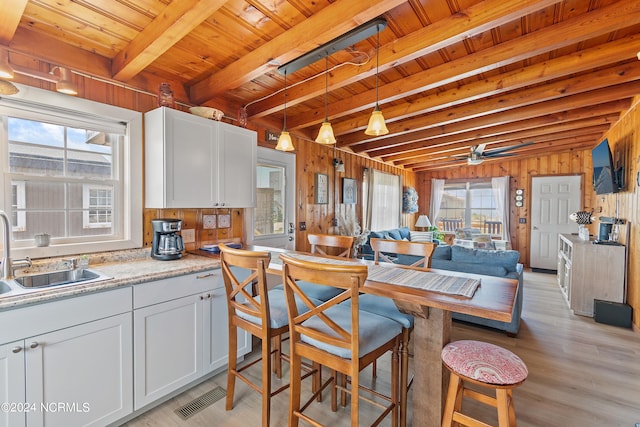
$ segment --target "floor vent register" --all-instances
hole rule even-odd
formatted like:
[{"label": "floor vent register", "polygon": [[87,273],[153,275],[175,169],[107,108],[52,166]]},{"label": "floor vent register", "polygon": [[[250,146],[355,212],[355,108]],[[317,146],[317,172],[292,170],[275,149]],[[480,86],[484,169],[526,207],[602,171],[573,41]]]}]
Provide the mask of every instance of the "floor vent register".
[{"label": "floor vent register", "polygon": [[226,390],[218,386],[191,401],[174,411],[181,419],[185,420],[189,418],[226,396]]}]

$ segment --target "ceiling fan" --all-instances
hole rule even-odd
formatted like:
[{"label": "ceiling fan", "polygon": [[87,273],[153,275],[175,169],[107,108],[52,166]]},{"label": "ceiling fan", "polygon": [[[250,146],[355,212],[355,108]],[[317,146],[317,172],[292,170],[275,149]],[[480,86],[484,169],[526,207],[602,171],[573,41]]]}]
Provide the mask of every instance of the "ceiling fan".
[{"label": "ceiling fan", "polygon": [[533,144],[533,141],[513,146],[494,149],[485,152],[486,144],[474,145],[470,147],[470,153],[468,156],[458,157],[459,158],[467,158],[467,165],[476,165],[482,163],[486,159],[496,158],[501,157],[507,157],[517,155],[515,154],[506,152],[513,150]]}]

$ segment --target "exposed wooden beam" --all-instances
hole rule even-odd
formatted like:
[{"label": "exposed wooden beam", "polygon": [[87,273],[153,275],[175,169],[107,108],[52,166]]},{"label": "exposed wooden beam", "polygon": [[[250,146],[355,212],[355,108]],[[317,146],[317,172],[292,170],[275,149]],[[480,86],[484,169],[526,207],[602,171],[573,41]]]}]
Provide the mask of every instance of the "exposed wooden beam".
[{"label": "exposed wooden beam", "polygon": [[[388,124],[389,132],[399,134],[442,125],[471,118],[497,113],[537,103],[540,112],[545,111],[546,103],[555,100],[562,100],[576,94],[584,93],[588,94],[584,99],[585,104],[569,106],[563,103],[559,105],[561,111],[613,100],[633,95],[623,95],[640,87],[640,64],[630,64],[630,74],[621,76],[603,71],[596,80],[595,73],[588,76],[581,76],[532,88],[477,102],[467,104],[457,107],[434,112],[430,114]],[[354,139],[357,143],[362,139],[359,132],[350,138],[346,137],[340,138],[341,144],[350,144]],[[549,114],[551,111],[534,115]],[[594,101],[589,101],[589,97],[594,97]],[[590,88],[600,88],[597,90],[590,90]]]},{"label": "exposed wooden beam", "polygon": [[[384,101],[392,100],[430,89],[480,73],[490,69],[494,69],[559,48],[640,23],[640,0],[624,1],[587,13],[484,50],[407,77],[397,82],[379,87],[380,99]],[[358,95],[357,99],[347,99],[329,106],[329,117],[332,118],[367,110],[375,103],[375,89]],[[355,118],[343,121],[333,126],[335,135],[342,135],[359,130],[365,130],[369,117],[368,112]],[[406,103],[392,108],[401,116],[410,112],[414,107]],[[305,125],[305,119],[293,117],[288,120],[289,127],[294,128]],[[304,116],[314,116],[314,111],[308,111]],[[630,43],[637,46],[638,37]],[[574,61],[580,57],[569,56],[570,60]],[[392,119],[393,114],[385,116]]]},{"label": "exposed wooden beam", "polygon": [[[511,0],[485,0],[474,5],[465,10],[433,23],[428,26],[386,45],[380,47],[379,54],[380,71],[411,61],[455,43],[459,42],[548,6],[557,2],[556,0],[539,0],[533,1]],[[330,90],[343,87],[374,74],[375,72],[374,61],[361,67],[346,67],[332,72]],[[324,93],[325,85],[324,81],[311,81],[301,87],[291,89],[291,106]],[[263,116],[279,111],[282,107],[279,99],[269,98],[252,104],[248,111],[250,116]],[[325,117],[323,111],[318,117]]]},{"label": "exposed wooden beam", "polygon": [[[405,146],[401,146],[403,150],[397,149],[384,150],[385,154],[381,154],[377,151],[372,151],[368,153],[371,157],[379,157],[386,162],[397,162],[427,154],[436,153],[461,147],[467,148],[471,145],[487,144],[507,138],[512,139],[538,140],[536,138],[547,133],[570,131],[577,128],[581,129],[593,126],[603,126],[608,128],[620,117],[619,113],[609,115],[584,119],[567,121],[563,123],[557,123],[526,128],[520,128],[516,126],[521,122],[517,122],[490,129],[492,134],[478,136],[475,131],[468,132],[452,135],[432,141],[426,141],[411,144],[412,149],[404,150]],[[431,145],[430,142],[438,144]]]},{"label": "exposed wooden beam", "polygon": [[370,0],[365,2],[348,0],[338,0],[284,33],[256,49],[210,77],[192,86],[189,91],[191,100],[198,105],[219,94],[236,87],[266,73],[272,66],[267,63],[273,61],[284,64],[350,30],[374,18],[403,3],[406,0]]},{"label": "exposed wooden beam", "polygon": [[129,80],[149,65],[226,3],[226,0],[181,0],[172,2],[148,25],[122,50],[117,54],[113,61],[113,78],[123,81]]},{"label": "exposed wooden beam", "polygon": [[[631,105],[631,98],[618,100],[569,110],[559,110],[537,116],[534,108],[540,108],[535,105],[466,120],[441,126],[433,127],[415,132],[372,141],[366,141],[353,147],[360,153],[364,153],[396,147],[393,152],[400,150],[399,146],[405,144],[409,145],[415,142],[431,140],[433,144],[438,144],[438,139],[452,135],[469,132],[478,137],[486,136],[493,133],[494,128],[509,130],[525,129],[557,123],[619,113],[628,109]],[[556,104],[555,109],[562,108]]]},{"label": "exposed wooden beam", "polygon": [[19,25],[23,13],[29,0],[2,0],[2,9],[0,13],[0,44],[9,45]]}]

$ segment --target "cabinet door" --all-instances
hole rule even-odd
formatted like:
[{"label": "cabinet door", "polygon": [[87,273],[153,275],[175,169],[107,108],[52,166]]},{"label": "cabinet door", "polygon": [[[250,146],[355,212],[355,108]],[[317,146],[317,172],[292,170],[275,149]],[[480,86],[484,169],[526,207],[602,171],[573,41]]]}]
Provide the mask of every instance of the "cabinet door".
[{"label": "cabinet door", "polygon": [[[204,325],[205,341],[204,350],[205,372],[211,372],[228,364],[228,317],[226,301],[226,297],[224,289],[219,288],[207,294],[205,299],[204,320]],[[240,359],[251,351],[251,335],[242,329],[238,329],[237,338],[238,350],[237,355]]]},{"label": "cabinet door", "polygon": [[115,421],[133,412],[132,379],[132,327],[131,312],[41,335],[25,340],[26,348],[24,353],[26,364],[26,401],[43,406],[39,410],[27,413],[27,425],[31,427],[44,426],[50,427],[83,426],[102,426]]},{"label": "cabinet door", "polygon": [[[205,207],[211,207],[213,202],[218,200],[217,188],[214,184],[215,167],[217,163],[217,154],[213,143],[216,131],[215,123],[193,115],[177,112],[168,109],[166,113],[165,144],[166,180],[167,184],[166,207],[188,207],[192,208]],[[146,188],[153,187],[154,183],[147,183]]]},{"label": "cabinet door", "polygon": [[0,409],[0,427],[24,426],[26,422],[25,416],[26,412],[19,405],[25,403],[25,370],[23,341],[16,342],[0,345],[0,404],[5,403],[12,405],[7,408]]},{"label": "cabinet door", "polygon": [[135,401],[134,406],[136,410],[197,379],[202,375],[202,311],[203,305],[199,295],[193,295],[134,310],[134,391]]},{"label": "cabinet door", "polygon": [[223,123],[219,123],[218,141],[219,155],[218,175],[219,201],[221,206],[236,207],[236,208],[255,207],[256,193],[256,170],[257,148],[257,137],[255,132]]}]

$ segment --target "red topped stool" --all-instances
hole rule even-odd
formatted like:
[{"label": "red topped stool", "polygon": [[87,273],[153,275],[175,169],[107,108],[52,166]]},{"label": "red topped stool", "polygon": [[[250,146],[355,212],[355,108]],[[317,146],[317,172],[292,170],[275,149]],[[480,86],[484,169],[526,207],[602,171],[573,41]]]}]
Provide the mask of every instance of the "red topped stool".
[{"label": "red topped stool", "polygon": [[[523,383],[527,379],[528,371],[526,365],[519,357],[510,351],[498,346],[488,343],[470,340],[460,340],[448,344],[442,349],[441,357],[446,367],[450,372],[450,382],[441,426],[446,427],[458,424],[469,426],[490,426],[483,422],[461,413],[463,395],[483,403],[498,408],[498,427],[516,427],[516,418],[513,402],[512,389]],[[492,397],[465,387],[465,382],[495,389],[496,397]]]}]

